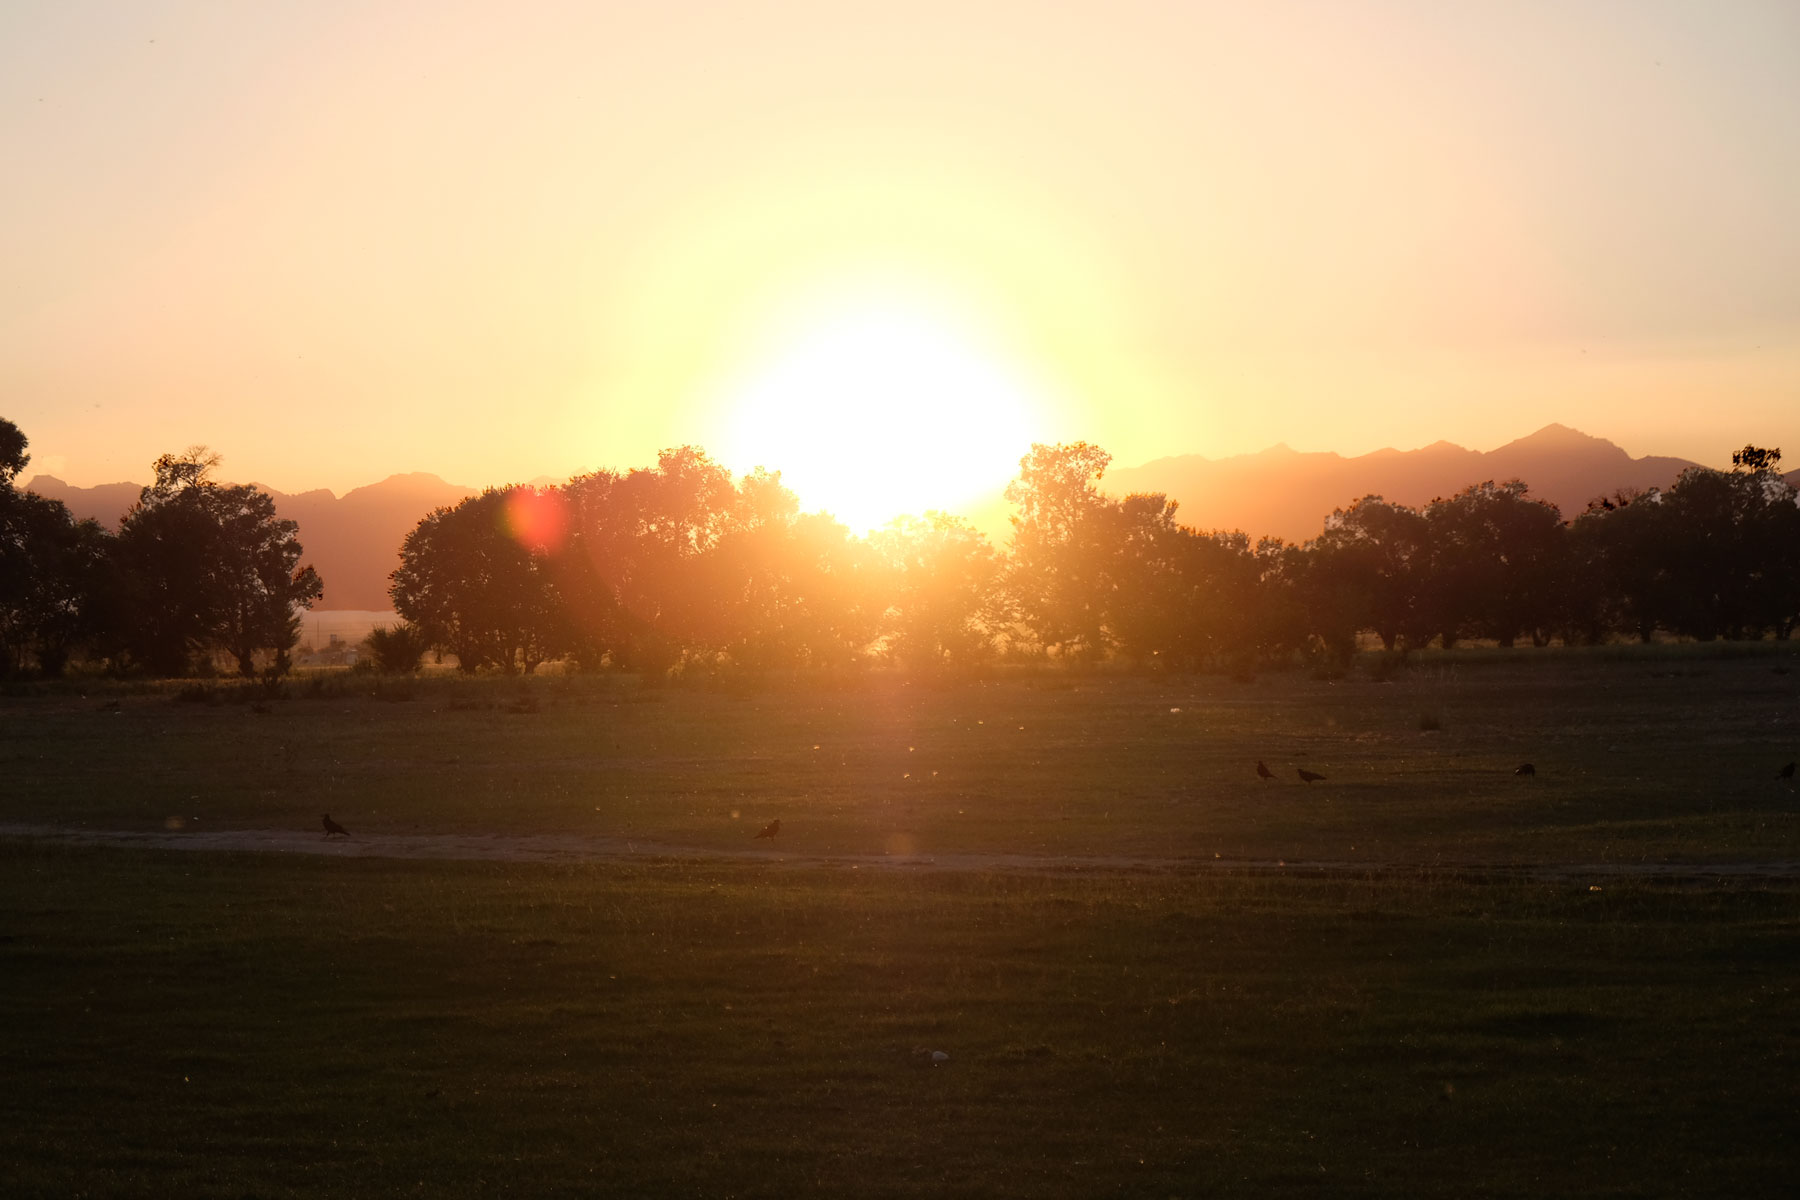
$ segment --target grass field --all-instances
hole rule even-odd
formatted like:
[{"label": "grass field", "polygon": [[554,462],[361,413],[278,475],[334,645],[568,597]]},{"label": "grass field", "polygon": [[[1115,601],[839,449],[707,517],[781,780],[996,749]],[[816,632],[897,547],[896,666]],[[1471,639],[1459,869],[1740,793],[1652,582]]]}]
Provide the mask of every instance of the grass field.
[{"label": "grass field", "polygon": [[[700,849],[741,846],[769,819],[783,820],[782,849],[816,854],[986,853],[1427,863],[1800,859],[1800,804],[1773,775],[1800,747],[1800,646],[1769,646],[1747,657],[1703,657],[1682,646],[1620,656],[1562,652],[1432,659],[1388,682],[1273,675],[1245,684],[1217,677],[1026,676],[931,690],[878,677],[851,689],[772,688],[751,694],[639,688],[629,680],[578,678],[381,681],[344,676],[291,685],[292,700],[180,703],[168,689],[78,691],[0,699],[0,822],[132,828],[314,828],[325,811],[360,833],[548,833],[631,838]],[[1301,785],[1299,766],[1327,775],[1326,783]],[[1253,773],[1260,758],[1279,776],[1267,784]],[[1528,760],[1540,773],[1526,780],[1511,772]]]},{"label": "grass field", "polygon": [[[1683,646],[1649,653],[1456,655],[1424,660],[1391,682],[1027,676],[932,690],[878,681],[825,692],[780,686],[738,696],[586,679],[299,682],[288,699],[180,702],[169,688],[77,685],[0,699],[0,823],[98,828],[312,828],[327,810],[368,838],[421,831],[641,837],[680,850],[660,859],[566,865],[159,852],[0,840],[0,1193],[8,1195],[615,1195],[1785,1194],[1800,1162],[1791,1134],[1800,1099],[1799,801],[1772,776],[1800,751],[1800,669],[1786,646],[1741,655]],[[996,855],[995,869],[881,871],[821,855]],[[779,815],[783,844],[757,859],[712,857]],[[1017,854],[1116,859],[1078,872],[1007,867]],[[1592,864],[1695,863],[1670,877],[1595,874]],[[1537,881],[1472,868],[1496,863],[1565,865]],[[914,1046],[946,1051],[943,1068],[913,1068]]]}]

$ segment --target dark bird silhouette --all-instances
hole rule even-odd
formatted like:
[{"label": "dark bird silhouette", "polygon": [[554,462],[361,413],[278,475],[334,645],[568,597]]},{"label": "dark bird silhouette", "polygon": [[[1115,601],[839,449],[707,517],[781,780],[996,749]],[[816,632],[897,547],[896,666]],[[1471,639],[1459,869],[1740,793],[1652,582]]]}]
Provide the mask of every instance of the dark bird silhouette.
[{"label": "dark bird silhouette", "polygon": [[781,820],[777,819],[770,823],[754,836],[752,840],[757,840],[765,838],[773,840],[780,830],[781,824]]},{"label": "dark bird silhouette", "polygon": [[1304,782],[1309,784],[1316,781],[1323,781],[1327,778],[1321,774],[1313,772],[1303,768],[1297,768],[1298,777]]},{"label": "dark bird silhouette", "polygon": [[1791,761],[1782,768],[1777,774],[1777,778],[1783,780],[1792,781],[1795,777],[1797,763]]},{"label": "dark bird silhouette", "polygon": [[347,829],[333,819],[326,813],[322,818],[326,840],[335,835],[350,836]]},{"label": "dark bird silhouette", "polygon": [[1256,762],[1256,772],[1259,777],[1265,780],[1273,780],[1275,776],[1261,759]]},{"label": "dark bird silhouette", "polygon": [[1519,776],[1535,776],[1536,770],[1534,764],[1527,762],[1516,768],[1513,773]]}]

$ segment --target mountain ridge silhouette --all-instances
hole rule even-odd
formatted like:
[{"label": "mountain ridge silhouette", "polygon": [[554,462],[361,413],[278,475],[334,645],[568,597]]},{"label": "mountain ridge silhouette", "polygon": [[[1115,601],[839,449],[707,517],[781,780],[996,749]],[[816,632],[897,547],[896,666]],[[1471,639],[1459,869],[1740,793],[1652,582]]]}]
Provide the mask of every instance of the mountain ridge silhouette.
[{"label": "mountain ridge silhouette", "polygon": [[1486,480],[1524,479],[1534,497],[1555,503],[1566,520],[1578,515],[1592,499],[1623,489],[1667,488],[1684,470],[1704,464],[1665,455],[1635,458],[1616,444],[1556,422],[1490,451],[1476,451],[1442,440],[1409,452],[1388,446],[1359,456],[1294,451],[1283,443],[1255,453],[1212,459],[1199,455],[1170,456],[1107,472],[1100,487],[1114,497],[1136,492],[1161,492],[1180,502],[1179,521],[1201,529],[1241,529],[1256,537],[1269,533],[1296,542],[1318,535],[1328,514],[1372,493],[1395,503],[1420,506]]}]

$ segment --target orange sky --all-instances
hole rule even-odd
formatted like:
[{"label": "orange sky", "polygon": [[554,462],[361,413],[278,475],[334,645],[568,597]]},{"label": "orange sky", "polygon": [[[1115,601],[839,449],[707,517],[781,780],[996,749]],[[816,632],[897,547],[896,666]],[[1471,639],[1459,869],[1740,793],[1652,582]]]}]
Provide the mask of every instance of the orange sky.
[{"label": "orange sky", "polygon": [[[32,437],[33,467],[81,484],[144,478],[155,454],[203,441],[223,453],[228,476],[342,491],[397,471],[426,470],[473,485],[651,461],[658,447],[697,441],[742,470],[758,460],[816,480],[809,503],[850,503],[819,465],[846,446],[896,472],[966,426],[982,444],[963,474],[1021,455],[1032,439],[1088,437],[1128,464],[1170,453],[1236,454],[1276,443],[1354,453],[1446,439],[1485,449],[1557,420],[1651,453],[1722,463],[1746,441],[1800,448],[1800,7],[1790,3],[1042,3],[579,3],[39,4],[0,7],[0,260],[0,411]],[[771,388],[796,377],[825,390],[778,412]],[[939,397],[907,416],[909,387]]]}]

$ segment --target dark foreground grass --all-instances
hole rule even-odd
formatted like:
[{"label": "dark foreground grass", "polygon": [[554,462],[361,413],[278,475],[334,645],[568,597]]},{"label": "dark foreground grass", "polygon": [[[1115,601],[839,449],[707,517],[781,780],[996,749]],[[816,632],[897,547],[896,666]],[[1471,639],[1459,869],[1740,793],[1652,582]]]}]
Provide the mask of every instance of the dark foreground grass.
[{"label": "dark foreground grass", "polygon": [[[843,686],[773,686],[758,691],[648,690],[622,678],[380,680],[345,676],[296,681],[282,700],[182,703],[173,691],[93,684],[0,699],[0,822],[119,828],[316,828],[324,811],[361,833],[550,833],[624,838],[702,848],[742,847],[766,821],[782,819],[781,850],[812,854],[983,853],[1403,862],[1407,863],[1800,860],[1800,797],[1774,773],[1800,751],[1800,645],[1641,647],[1432,655],[1386,679],[1315,680],[1295,672],[1241,683],[1218,677],[1040,676],[930,688],[878,676]],[[1302,785],[1298,767],[1326,775],[1325,783]],[[1253,773],[1260,758],[1277,773],[1271,784]]]},{"label": "dark foreground grass", "polygon": [[[1095,877],[787,870],[767,863],[548,866],[165,854],[0,842],[0,1194],[13,1195],[1145,1195],[1777,1195],[1797,1177],[1800,908],[1789,885],[1520,884],[1393,876],[1327,879],[1119,874]],[[939,1070],[908,1066],[914,1045],[951,1054]]]}]

